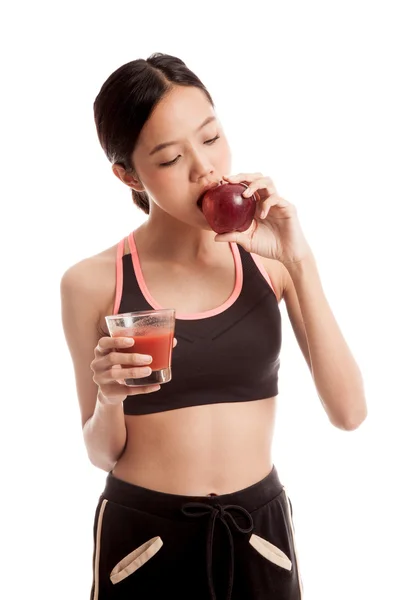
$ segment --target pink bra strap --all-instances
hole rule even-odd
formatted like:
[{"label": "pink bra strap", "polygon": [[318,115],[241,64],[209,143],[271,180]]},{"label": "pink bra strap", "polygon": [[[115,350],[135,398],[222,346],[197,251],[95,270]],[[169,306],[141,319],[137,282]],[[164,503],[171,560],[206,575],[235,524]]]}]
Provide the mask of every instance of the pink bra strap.
[{"label": "pink bra strap", "polygon": [[253,259],[259,270],[273,291],[276,297],[277,297],[277,295],[272,283],[272,282],[263,264],[259,255],[251,253],[251,255]]}]

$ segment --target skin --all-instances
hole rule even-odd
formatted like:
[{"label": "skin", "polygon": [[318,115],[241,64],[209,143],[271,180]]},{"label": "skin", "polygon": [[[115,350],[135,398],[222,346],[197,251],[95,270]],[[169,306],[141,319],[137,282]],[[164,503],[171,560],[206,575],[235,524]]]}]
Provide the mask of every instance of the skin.
[{"label": "skin", "polygon": [[[231,170],[231,154],[227,138],[213,108],[203,93],[196,88],[176,87],[159,103],[144,127],[132,156],[135,173],[127,173],[120,165],[112,165],[113,172],[125,185],[138,191],[146,191],[150,197],[150,214],[146,222],[136,230],[135,237],[145,281],[152,296],[162,306],[174,306],[178,313],[203,312],[219,306],[230,296],[235,282],[235,268],[229,244],[214,242],[215,235],[197,206],[197,199],[206,185],[219,182]],[[276,397],[256,401],[191,407],[155,414],[123,417],[127,433],[126,446],[113,467],[113,475],[137,485],[169,493],[200,495],[228,493],[251,485],[269,474],[273,464],[271,452],[276,411]],[[116,356],[114,342],[100,333],[107,331],[104,317],[114,311],[116,245],[101,253],[73,266],[65,275],[62,285],[64,329],[74,363],[83,427],[93,414],[97,403],[110,407],[119,405],[129,389],[117,382],[127,375],[118,364],[110,365],[111,358]],[[309,362],[304,332],[300,329],[301,315],[286,269],[278,260],[262,258],[264,265],[272,281],[279,303],[283,297],[289,301],[289,314],[305,359]],[[127,355],[122,360],[130,361],[136,377],[144,374],[140,354]],[[151,155],[154,146],[171,140],[180,142]],[[81,335],[72,323],[81,318]],[[166,167],[160,165],[177,158],[177,163]],[[201,124],[210,117],[216,117],[199,130]],[[149,393],[158,393],[152,387]]]}]

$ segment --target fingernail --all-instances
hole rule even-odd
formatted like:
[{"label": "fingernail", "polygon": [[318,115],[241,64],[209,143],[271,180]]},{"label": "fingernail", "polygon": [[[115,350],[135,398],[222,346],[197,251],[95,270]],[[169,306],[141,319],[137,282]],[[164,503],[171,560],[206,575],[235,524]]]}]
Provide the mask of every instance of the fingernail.
[{"label": "fingernail", "polygon": [[248,187],[243,193],[242,195],[245,197],[250,197],[253,193]]},{"label": "fingernail", "polygon": [[132,338],[123,338],[123,342],[127,344],[132,345],[134,343],[134,339]]},{"label": "fingernail", "polygon": [[142,355],[142,359],[144,363],[150,363],[152,361],[152,357],[148,355]]}]

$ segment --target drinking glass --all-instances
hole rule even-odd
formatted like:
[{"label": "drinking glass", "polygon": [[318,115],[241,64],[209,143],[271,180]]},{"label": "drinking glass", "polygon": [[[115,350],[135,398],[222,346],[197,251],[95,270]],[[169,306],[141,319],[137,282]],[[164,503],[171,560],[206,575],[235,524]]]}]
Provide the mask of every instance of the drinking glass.
[{"label": "drinking glass", "polygon": [[149,376],[140,378],[128,378],[124,380],[127,386],[140,386],[165,383],[171,380],[172,376],[171,367],[171,362],[175,323],[175,309],[161,309],[157,310],[140,311],[106,316],[106,322],[111,337],[131,337],[135,340],[133,346],[125,349],[119,349],[118,352],[146,354],[152,356],[152,361],[149,365],[153,372]]}]

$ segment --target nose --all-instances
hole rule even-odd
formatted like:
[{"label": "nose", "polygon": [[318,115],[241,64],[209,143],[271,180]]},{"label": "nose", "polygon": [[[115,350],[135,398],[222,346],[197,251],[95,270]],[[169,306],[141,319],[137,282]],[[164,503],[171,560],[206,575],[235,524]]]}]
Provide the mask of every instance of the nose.
[{"label": "nose", "polygon": [[207,156],[198,152],[194,152],[190,178],[193,182],[197,182],[203,178],[207,178],[211,175],[213,175],[215,171],[214,166],[210,162]]}]

